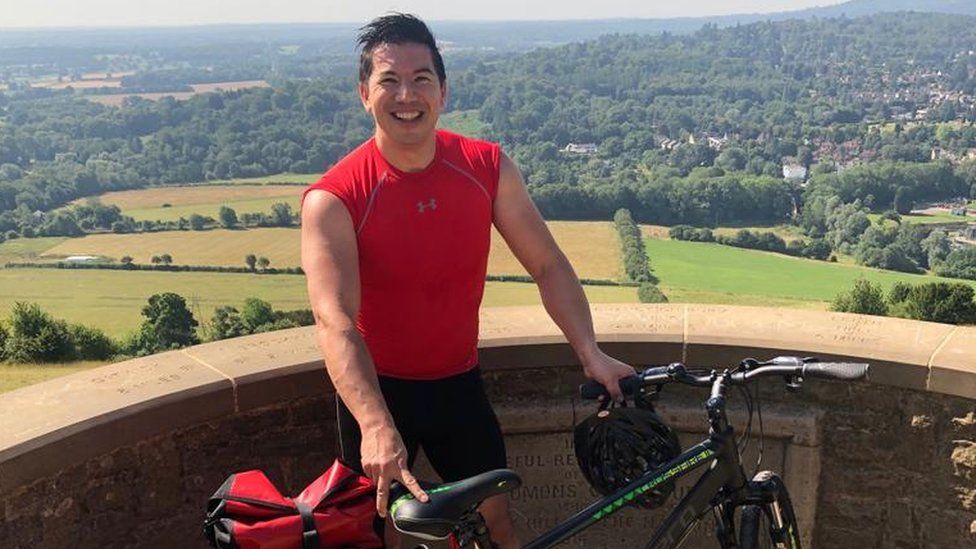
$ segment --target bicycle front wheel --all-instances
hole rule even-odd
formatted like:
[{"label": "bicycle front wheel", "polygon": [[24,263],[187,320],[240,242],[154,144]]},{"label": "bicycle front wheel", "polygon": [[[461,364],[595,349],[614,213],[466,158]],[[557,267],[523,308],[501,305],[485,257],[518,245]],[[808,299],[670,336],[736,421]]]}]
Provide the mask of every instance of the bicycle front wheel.
[{"label": "bicycle front wheel", "polygon": [[785,485],[778,475],[769,471],[762,471],[754,477],[753,482],[761,485],[762,492],[773,495],[772,501],[758,505],[747,505],[742,508],[740,524],[740,548],[745,549],[800,549],[799,532],[794,511]]}]

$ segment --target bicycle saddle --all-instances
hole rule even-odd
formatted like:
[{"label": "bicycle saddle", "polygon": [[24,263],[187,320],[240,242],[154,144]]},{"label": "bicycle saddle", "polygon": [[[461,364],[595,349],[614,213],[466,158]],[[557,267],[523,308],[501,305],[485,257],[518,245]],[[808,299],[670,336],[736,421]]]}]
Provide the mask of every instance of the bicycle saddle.
[{"label": "bicycle saddle", "polygon": [[486,472],[457,482],[444,484],[421,484],[430,498],[426,504],[417,500],[401,486],[394,487],[393,495],[404,494],[394,499],[390,507],[390,513],[397,530],[423,539],[443,539],[449,536],[465,514],[473,510],[486,498],[512,491],[521,485],[521,480],[515,472],[507,469],[499,469]]}]

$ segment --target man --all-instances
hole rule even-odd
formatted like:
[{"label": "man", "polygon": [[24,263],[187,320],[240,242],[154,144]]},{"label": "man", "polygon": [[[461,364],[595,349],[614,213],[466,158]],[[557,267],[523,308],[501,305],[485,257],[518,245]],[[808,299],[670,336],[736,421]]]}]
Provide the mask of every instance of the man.
[{"label": "man", "polygon": [[[507,465],[501,430],[484,392],[477,364],[478,309],[482,298],[492,223],[536,282],[546,309],[580,358],[587,376],[604,384],[615,399],[620,397],[617,380],[634,372],[630,367],[604,354],[597,346],[587,302],[574,271],[554,241],[527,192],[517,167],[495,145],[435,129],[447,97],[446,74],[434,40],[425,24],[411,15],[395,14],[377,18],[361,29],[360,99],[375,121],[375,136],[349,154],[306,190],[302,210],[302,260],[319,341],[328,371],[339,396],[338,417],[342,457],[377,483],[377,511],[385,517],[390,481],[401,481],[421,502],[428,499],[409,470],[420,446],[444,481],[453,481]],[[487,500],[481,508],[496,543],[503,547],[517,547],[505,495]]]}]

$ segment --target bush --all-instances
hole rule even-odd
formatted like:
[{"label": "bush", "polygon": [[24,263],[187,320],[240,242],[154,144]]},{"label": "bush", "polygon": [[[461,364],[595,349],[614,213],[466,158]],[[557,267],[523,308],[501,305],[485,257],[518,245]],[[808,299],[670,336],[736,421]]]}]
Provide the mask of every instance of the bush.
[{"label": "bush", "polygon": [[855,280],[853,287],[850,291],[841,293],[836,296],[830,307],[832,311],[884,316],[888,313],[888,309],[881,287],[863,278]]},{"label": "bush", "polygon": [[968,247],[953,251],[947,255],[943,263],[938,266],[937,273],[941,276],[976,280],[976,247]]},{"label": "bush", "polygon": [[100,330],[82,325],[74,324],[69,326],[69,331],[73,345],[74,345],[76,358],[83,360],[105,360],[110,358],[115,355],[117,351],[117,347],[114,341],[107,336]]},{"label": "bush", "polygon": [[658,287],[657,285],[649,282],[643,282],[638,289],[638,298],[641,303],[667,303],[668,299]]},{"label": "bush", "polygon": [[971,286],[961,283],[948,283],[939,282],[922,284],[912,288],[905,301],[905,312],[909,318],[920,320],[953,324],[976,324],[976,302],[974,302],[974,290]]},{"label": "bush", "polygon": [[889,290],[888,295],[888,302],[891,304],[899,304],[905,302],[908,298],[912,289],[912,285],[904,282],[895,282]]},{"label": "bush", "polygon": [[10,319],[10,332],[5,345],[5,355],[8,360],[15,362],[33,363],[40,362],[60,362],[74,359],[75,352],[66,322],[54,319],[34,303],[17,302],[12,309]]},{"label": "bush", "polygon": [[260,326],[273,322],[275,318],[273,308],[268,302],[252,297],[245,300],[241,313],[241,318],[245,327],[252,333]]},{"label": "bush", "polygon": [[2,323],[0,323],[0,362],[6,359],[6,343],[8,339],[9,335],[6,329]]},{"label": "bush", "polygon": [[676,225],[669,230],[669,237],[675,240],[707,242],[715,242],[715,237],[713,231],[707,228],[698,228],[687,225]]}]

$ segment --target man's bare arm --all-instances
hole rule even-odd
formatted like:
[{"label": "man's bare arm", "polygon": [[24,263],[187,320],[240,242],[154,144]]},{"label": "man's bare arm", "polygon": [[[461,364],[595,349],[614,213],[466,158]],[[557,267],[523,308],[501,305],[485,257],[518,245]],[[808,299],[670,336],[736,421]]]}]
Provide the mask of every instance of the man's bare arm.
[{"label": "man's bare arm", "polygon": [[587,376],[603,384],[615,400],[621,397],[617,380],[634,373],[632,368],[602,352],[596,342],[588,302],[572,266],[559,248],[527,192],[519,170],[504,153],[501,160],[499,184],[493,212],[495,225],[515,255],[538,285],[543,303],[547,311],[564,334],[582,363]]},{"label": "man's bare arm", "polygon": [[360,426],[363,441],[361,454],[364,473],[377,483],[377,510],[385,517],[389,481],[400,480],[420,499],[426,501],[426,496],[408,470],[406,450],[381,394],[374,365],[365,344],[354,323],[360,304],[360,290],[357,241],[351,217],[341,200],[326,191],[312,190],[305,198],[302,209],[302,267],[306,275],[308,294],[316,324],[316,338],[325,358],[326,368],[336,390]]}]

